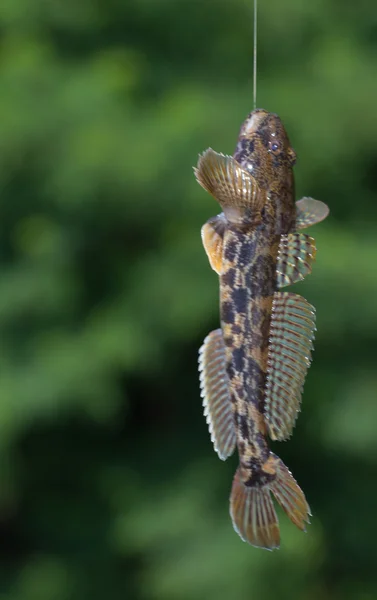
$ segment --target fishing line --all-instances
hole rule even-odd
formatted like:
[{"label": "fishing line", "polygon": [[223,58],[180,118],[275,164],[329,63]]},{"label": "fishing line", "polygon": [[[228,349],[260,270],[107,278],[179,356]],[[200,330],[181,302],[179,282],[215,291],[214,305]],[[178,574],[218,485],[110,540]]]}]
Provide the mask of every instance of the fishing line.
[{"label": "fishing line", "polygon": [[253,40],[253,99],[254,109],[256,109],[257,87],[257,0],[254,0],[254,14]]}]

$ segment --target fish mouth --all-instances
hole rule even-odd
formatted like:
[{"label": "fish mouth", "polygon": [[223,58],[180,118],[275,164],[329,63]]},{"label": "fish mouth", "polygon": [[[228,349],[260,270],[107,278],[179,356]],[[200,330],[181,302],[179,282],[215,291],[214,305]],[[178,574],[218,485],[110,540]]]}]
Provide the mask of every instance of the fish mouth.
[{"label": "fish mouth", "polygon": [[241,129],[239,137],[246,137],[248,138],[259,130],[261,125],[264,120],[269,114],[266,110],[262,109],[254,109],[248,116],[244,122]]}]

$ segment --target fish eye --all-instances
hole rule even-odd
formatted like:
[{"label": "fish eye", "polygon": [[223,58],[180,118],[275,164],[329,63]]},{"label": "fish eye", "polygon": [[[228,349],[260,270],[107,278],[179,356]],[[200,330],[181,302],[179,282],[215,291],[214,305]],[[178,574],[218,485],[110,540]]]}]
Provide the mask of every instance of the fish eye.
[{"label": "fish eye", "polygon": [[269,146],[269,151],[274,154],[276,154],[280,152],[280,150],[281,146],[279,142],[274,140],[275,141],[270,141]]}]

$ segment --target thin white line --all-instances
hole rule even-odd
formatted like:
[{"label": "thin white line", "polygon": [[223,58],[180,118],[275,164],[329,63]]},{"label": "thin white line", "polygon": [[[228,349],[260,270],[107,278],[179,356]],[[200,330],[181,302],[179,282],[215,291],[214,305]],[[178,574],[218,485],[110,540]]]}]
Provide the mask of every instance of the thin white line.
[{"label": "thin white line", "polygon": [[254,31],[253,35],[254,39],[253,44],[253,99],[254,109],[256,109],[257,89],[257,0],[254,0],[254,26],[253,31]]}]

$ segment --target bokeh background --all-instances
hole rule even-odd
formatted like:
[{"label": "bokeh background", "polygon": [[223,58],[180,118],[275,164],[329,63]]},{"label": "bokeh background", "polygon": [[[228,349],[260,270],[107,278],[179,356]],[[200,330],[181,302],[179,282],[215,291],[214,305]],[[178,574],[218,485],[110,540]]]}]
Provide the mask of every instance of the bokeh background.
[{"label": "bokeh background", "polygon": [[332,216],[310,231],[317,238],[318,258],[312,276],[295,288],[317,307],[318,330],[314,360],[306,382],[303,407],[292,441],[274,446],[307,493],[314,517],[306,536],[281,516],[282,546],[278,553],[261,552],[244,544],[233,531],[228,514],[228,497],[237,458],[220,463],[212,448],[202,412],[197,373],[197,349],[209,331],[218,326],[218,283],[201,246],[200,226],[219,209],[196,183],[192,172],[198,153],[209,147],[232,154],[241,122],[252,107],[252,0],[0,0],[0,600],[286,600],[374,600],[377,596],[377,370],[376,183],[377,155],[377,9],[370,0],[260,1],[258,105],[281,115],[299,158],[296,169],[297,198],[307,194],[329,203]]}]

